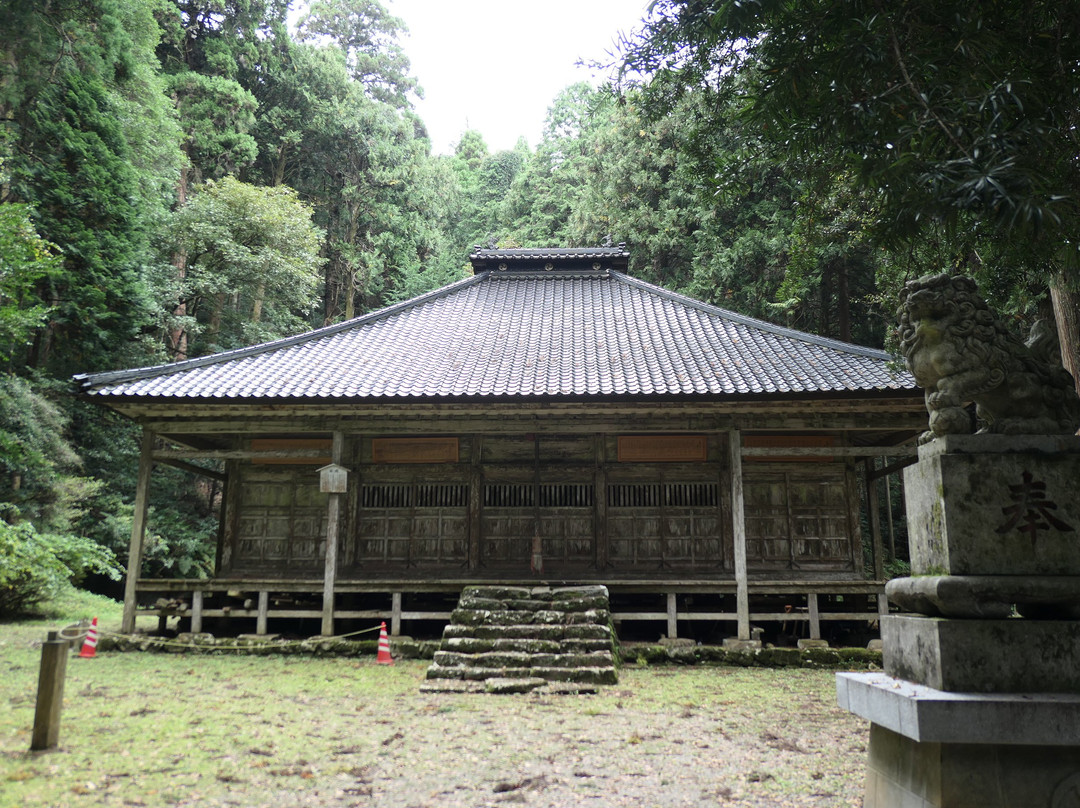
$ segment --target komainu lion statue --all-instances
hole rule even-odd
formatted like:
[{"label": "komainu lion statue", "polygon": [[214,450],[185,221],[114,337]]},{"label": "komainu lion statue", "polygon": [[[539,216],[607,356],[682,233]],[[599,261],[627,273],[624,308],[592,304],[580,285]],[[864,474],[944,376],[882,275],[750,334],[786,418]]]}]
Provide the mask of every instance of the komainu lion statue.
[{"label": "komainu lion statue", "polygon": [[900,348],[917,383],[924,388],[930,429],[919,438],[922,443],[947,434],[971,433],[971,419],[964,406],[974,401],[981,433],[1024,434],[1072,434],[1080,427],[1080,404],[1071,375],[1061,366],[1055,332],[1043,323],[1036,323],[1026,344],[1010,333],[978,294],[975,282],[967,277],[942,274],[909,281],[900,295],[899,326]]}]

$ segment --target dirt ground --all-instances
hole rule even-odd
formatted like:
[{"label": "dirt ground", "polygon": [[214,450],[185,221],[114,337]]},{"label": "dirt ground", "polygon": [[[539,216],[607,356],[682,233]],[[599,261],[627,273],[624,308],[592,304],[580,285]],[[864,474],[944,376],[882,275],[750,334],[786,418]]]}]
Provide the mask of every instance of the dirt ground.
[{"label": "dirt ground", "polygon": [[618,684],[592,696],[420,694],[426,662],[400,660],[392,667],[375,665],[372,659],[259,658],[180,654],[118,653],[69,660],[60,748],[49,753],[29,754],[42,627],[0,624],[0,789],[0,806],[376,806],[390,808],[517,806],[860,806],[867,723],[836,708],[833,671],[699,667],[623,667]]}]

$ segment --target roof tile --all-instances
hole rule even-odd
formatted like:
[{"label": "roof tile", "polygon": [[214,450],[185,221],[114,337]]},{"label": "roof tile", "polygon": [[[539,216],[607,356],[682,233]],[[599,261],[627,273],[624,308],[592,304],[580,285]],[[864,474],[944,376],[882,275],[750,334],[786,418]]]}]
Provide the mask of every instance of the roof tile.
[{"label": "roof tile", "polygon": [[[165,366],[76,377],[87,394],[100,397],[349,399],[647,395],[717,395],[914,389],[912,377],[887,368],[888,354],[802,333],[722,310],[606,269],[549,273],[488,271],[451,286],[355,320],[267,344]],[[565,251],[529,251],[529,259],[566,257]],[[486,259],[497,259],[514,251],[484,251]],[[574,256],[603,259],[604,251],[583,255]]]}]

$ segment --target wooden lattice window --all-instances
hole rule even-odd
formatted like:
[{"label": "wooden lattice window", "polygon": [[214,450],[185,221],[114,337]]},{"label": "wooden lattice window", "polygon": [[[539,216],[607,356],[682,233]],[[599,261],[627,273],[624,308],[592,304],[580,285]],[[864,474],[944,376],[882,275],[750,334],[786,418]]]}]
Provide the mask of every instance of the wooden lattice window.
[{"label": "wooden lattice window", "polygon": [[526,508],[535,506],[538,490],[539,506],[543,508],[592,508],[595,499],[594,488],[590,483],[543,483],[538,486],[531,483],[487,483],[484,489],[484,508]]},{"label": "wooden lattice window", "polygon": [[384,509],[468,507],[468,486],[464,484],[429,483],[368,484],[361,487],[361,507]]},{"label": "wooden lattice window", "polygon": [[717,507],[719,499],[718,485],[714,483],[697,483],[622,483],[608,485],[607,505],[614,508],[655,508],[664,507],[687,508]]},{"label": "wooden lattice window", "polygon": [[484,488],[484,508],[515,508],[532,507],[534,503],[534,486],[530,484],[510,483],[487,483]]}]

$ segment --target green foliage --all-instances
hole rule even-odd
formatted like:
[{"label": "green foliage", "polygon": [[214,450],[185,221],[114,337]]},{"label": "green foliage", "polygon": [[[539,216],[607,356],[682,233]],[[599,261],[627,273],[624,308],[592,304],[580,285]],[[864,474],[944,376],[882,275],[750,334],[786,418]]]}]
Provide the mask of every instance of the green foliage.
[{"label": "green foliage", "polygon": [[372,99],[399,108],[409,107],[409,94],[421,95],[416,79],[409,75],[410,63],[397,39],[408,32],[401,19],[392,16],[378,0],[315,0],[308,5],[308,13],[300,20],[298,31],[301,41],[328,40],[336,45],[346,56],[351,78],[360,84]]},{"label": "green foliage", "polygon": [[[58,595],[66,584],[78,582],[86,573],[97,572],[119,580],[120,573],[112,553],[91,540],[73,535],[40,533],[29,521],[12,524],[0,517],[0,615],[7,616],[22,613],[42,601]],[[4,517],[13,516],[11,505],[1,512]]]},{"label": "green foliage", "polygon": [[[920,255],[931,263],[974,273],[987,285],[1002,286],[1001,275],[1008,276],[1006,297],[1022,298],[1051,279],[1062,290],[1075,287],[1077,260],[1075,233],[1080,214],[1074,190],[1079,180],[1075,66],[1080,60],[1080,11],[1073,5],[1042,1],[1029,4],[975,4],[961,0],[856,6],[818,1],[792,4],[773,0],[709,3],[662,0],[644,36],[626,44],[623,79],[629,85],[646,73],[651,110],[657,114],[672,108],[685,93],[706,92],[720,99],[739,98],[742,120],[753,129],[774,161],[826,165],[856,194],[856,184],[872,190],[864,228],[876,245]],[[934,238],[945,251],[934,255],[918,246],[922,238]],[[918,275],[934,268],[887,257],[884,264],[906,263]],[[1063,343],[1077,338],[1063,332]]]},{"label": "green foliage", "polygon": [[[60,409],[24,379],[6,373],[0,375],[0,487],[0,500],[18,507],[21,514],[37,520],[44,519],[49,508],[60,500],[67,492],[61,491],[62,480],[78,466],[79,459],[65,439],[67,420]],[[69,526],[53,520],[51,526],[63,529]]]},{"label": "green foliage", "polygon": [[186,139],[185,150],[198,179],[205,177],[216,178],[235,173],[255,160],[258,149],[256,141],[249,132],[254,126],[257,103],[253,95],[235,81],[225,77],[186,72],[172,77],[168,87],[177,99],[177,108],[184,123]]},{"label": "green foliage", "polygon": [[218,182],[208,181],[175,216],[172,230],[175,247],[187,257],[187,268],[176,295],[185,304],[187,316],[179,325],[192,337],[191,354],[197,355],[266,341],[304,329],[306,315],[313,309],[321,261],[318,255],[321,232],[311,222],[311,211],[287,185],[274,188],[258,187],[227,177]]},{"label": "green foliage", "polygon": [[59,269],[60,261],[53,246],[39,236],[31,220],[27,206],[14,203],[0,204],[0,355],[10,364],[17,352],[24,351],[36,330],[44,324],[50,308],[36,295],[37,288]]}]

